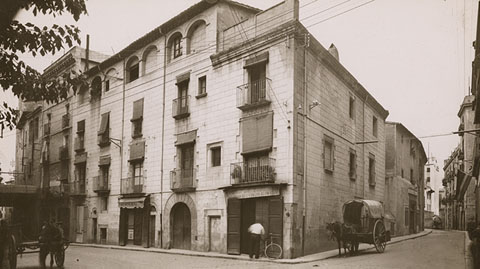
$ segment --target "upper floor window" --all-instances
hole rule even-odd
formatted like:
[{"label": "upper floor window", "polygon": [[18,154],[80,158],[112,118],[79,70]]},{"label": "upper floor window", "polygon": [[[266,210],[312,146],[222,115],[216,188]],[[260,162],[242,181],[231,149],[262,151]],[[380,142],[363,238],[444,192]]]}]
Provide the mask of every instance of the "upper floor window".
[{"label": "upper floor window", "polygon": [[368,173],[369,171],[368,177],[369,181],[369,185],[373,187],[376,183],[376,166],[375,155],[369,153],[369,162]]},{"label": "upper floor window", "polygon": [[207,86],[206,76],[203,76],[198,79],[198,95],[196,96],[202,96],[206,94],[206,84]]},{"label": "upper floor window", "polygon": [[354,119],[355,111],[354,109],[355,105],[355,98],[354,96],[350,96],[349,101],[349,117],[352,119]]},{"label": "upper floor window", "polygon": [[430,172],[430,168],[428,166],[427,171],[428,172]]},{"label": "upper floor window", "polygon": [[84,140],[85,124],[85,120],[84,120],[77,122],[77,137],[75,143],[75,151],[80,151],[84,150]]},{"label": "upper floor window", "polygon": [[219,147],[213,147],[210,149],[211,153],[211,165],[212,167],[221,166],[221,147],[217,146]]},{"label": "upper floor window", "polygon": [[378,121],[376,117],[374,116],[373,115],[372,128],[372,133],[374,137],[378,137]]},{"label": "upper floor window", "polygon": [[156,69],[158,69],[157,58],[157,48],[154,46],[150,47],[145,51],[145,52],[143,56],[143,68],[142,70],[143,74],[148,74],[152,72]]},{"label": "upper floor window", "polygon": [[190,28],[187,34],[187,45],[186,52],[187,54],[199,52],[200,51],[206,47],[206,25],[205,21],[201,20],[200,20],[196,22],[190,27]]},{"label": "upper floor window", "polygon": [[334,168],[334,142],[333,138],[326,136],[325,136],[323,141],[324,147],[323,157],[324,163],[324,169],[328,171],[333,172]]},{"label": "upper floor window", "polygon": [[182,37],[176,37],[173,41],[173,58],[176,58],[182,55],[181,38]]},{"label": "upper floor window", "polygon": [[137,57],[132,57],[127,63],[126,68],[127,82],[131,82],[139,78],[139,61]]},{"label": "upper floor window", "polygon": [[106,146],[110,144],[109,127],[109,112],[102,114],[100,128],[98,132],[98,145],[101,147]]},{"label": "upper floor window", "polygon": [[91,84],[91,91],[90,96],[91,94],[92,98],[99,97],[101,96],[101,90],[102,92],[101,85],[102,87],[101,78],[97,76],[97,77],[94,78]]},{"label": "upper floor window", "polygon": [[105,81],[105,92],[108,92],[110,89],[110,81],[111,80],[107,79]]},{"label": "upper floor window", "polygon": [[356,154],[355,150],[351,149],[350,148],[349,155],[349,175],[350,179],[355,180],[356,178],[356,170],[357,166],[356,161]]},{"label": "upper floor window", "polygon": [[143,114],[143,110],[144,100],[143,98],[139,100],[138,100],[133,103],[133,113],[131,121],[132,123],[132,137],[138,137],[142,136],[142,132]]}]

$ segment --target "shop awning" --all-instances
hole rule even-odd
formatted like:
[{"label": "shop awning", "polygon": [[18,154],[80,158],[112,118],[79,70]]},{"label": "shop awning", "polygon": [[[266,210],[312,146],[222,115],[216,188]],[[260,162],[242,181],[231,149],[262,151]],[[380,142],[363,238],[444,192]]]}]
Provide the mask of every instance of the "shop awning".
[{"label": "shop awning", "polygon": [[130,209],[137,208],[143,208],[144,206],[144,202],[146,198],[147,197],[132,197],[130,198],[120,198],[119,201],[119,207],[122,208],[126,208]]}]

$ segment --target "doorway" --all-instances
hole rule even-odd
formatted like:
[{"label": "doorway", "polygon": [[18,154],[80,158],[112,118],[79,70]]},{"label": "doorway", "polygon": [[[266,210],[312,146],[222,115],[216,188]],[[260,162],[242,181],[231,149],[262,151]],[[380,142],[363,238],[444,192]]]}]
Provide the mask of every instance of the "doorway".
[{"label": "doorway", "polygon": [[241,253],[243,253],[248,254],[250,250],[250,246],[249,242],[250,240],[248,231],[248,227],[256,221],[255,217],[256,209],[256,200],[254,199],[246,199],[241,201],[241,229],[240,233],[241,237],[240,245],[241,247]]},{"label": "doorway", "polygon": [[221,252],[222,250],[221,241],[222,243],[221,232],[221,225],[220,216],[211,216],[207,219],[209,219],[209,251],[214,252]]},{"label": "doorway", "polygon": [[172,247],[178,249],[182,249],[191,250],[191,216],[190,211],[186,204],[182,203],[177,203],[172,209],[171,217],[172,237]]}]

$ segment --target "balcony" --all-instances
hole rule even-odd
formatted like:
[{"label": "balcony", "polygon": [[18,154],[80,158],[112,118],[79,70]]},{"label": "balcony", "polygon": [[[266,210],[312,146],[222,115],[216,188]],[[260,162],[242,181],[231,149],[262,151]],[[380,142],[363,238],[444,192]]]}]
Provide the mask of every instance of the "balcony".
[{"label": "balcony", "polygon": [[110,192],[110,188],[109,179],[108,177],[99,176],[95,176],[94,178],[93,176],[93,191],[100,194],[103,193],[108,193]]},{"label": "balcony", "polygon": [[83,137],[82,139],[78,137],[76,137],[74,143],[74,148],[75,152],[79,153],[84,151],[85,150],[84,145],[84,141]]},{"label": "balcony", "polygon": [[104,147],[110,145],[110,141],[109,132],[105,132],[105,133],[98,135],[98,139],[97,143],[100,147]]},{"label": "balcony", "polygon": [[43,131],[43,133],[44,137],[48,137],[50,134],[50,124],[48,123],[46,124],[44,124]]},{"label": "balcony", "polygon": [[243,111],[269,105],[271,102],[270,94],[271,90],[271,80],[267,78],[255,81],[254,81],[237,87],[237,107]]},{"label": "balcony", "polygon": [[170,172],[170,180],[171,190],[175,192],[185,192],[192,191],[196,189],[195,178],[195,172],[194,168],[189,168],[191,169],[175,169],[171,171]]},{"label": "balcony", "polygon": [[254,161],[234,163],[230,164],[231,185],[241,184],[264,183],[274,183],[276,175],[275,170],[275,159],[267,158],[263,158],[261,159],[257,159]]},{"label": "balcony", "polygon": [[62,183],[64,192],[72,196],[85,196],[86,194],[86,188],[85,181],[73,181],[75,182],[66,183]]},{"label": "balcony", "polygon": [[189,96],[184,96],[173,100],[172,107],[172,114],[173,118],[178,119],[186,118],[190,115],[189,108]]},{"label": "balcony", "polygon": [[61,160],[65,160],[69,159],[68,146],[62,146],[60,147],[59,148],[59,159]]},{"label": "balcony", "polygon": [[121,190],[120,190],[122,195],[129,194],[144,194],[145,192],[145,188],[144,181],[146,178],[142,176],[136,176],[134,177],[130,177],[121,179]]},{"label": "balcony", "polygon": [[62,129],[64,129],[70,127],[70,114],[64,114],[62,117]]}]

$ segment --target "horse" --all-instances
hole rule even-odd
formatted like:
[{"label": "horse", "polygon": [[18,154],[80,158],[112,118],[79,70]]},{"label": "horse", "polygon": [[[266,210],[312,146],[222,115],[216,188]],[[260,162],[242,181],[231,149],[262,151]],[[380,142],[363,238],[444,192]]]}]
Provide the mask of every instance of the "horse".
[{"label": "horse", "polygon": [[40,261],[40,265],[42,269],[46,268],[45,260],[50,253],[50,268],[54,267],[53,266],[55,253],[62,247],[63,236],[60,228],[50,221],[49,223],[45,223],[42,227],[41,232],[39,237],[40,247],[39,257]]},{"label": "horse", "polygon": [[344,224],[337,221],[335,222],[327,223],[326,229],[330,232],[329,240],[336,240],[338,244],[339,256],[342,256],[341,252],[342,244],[344,249],[345,255],[347,255],[347,251],[352,254],[358,251],[358,243],[355,236],[354,237],[355,229],[353,226]]}]

